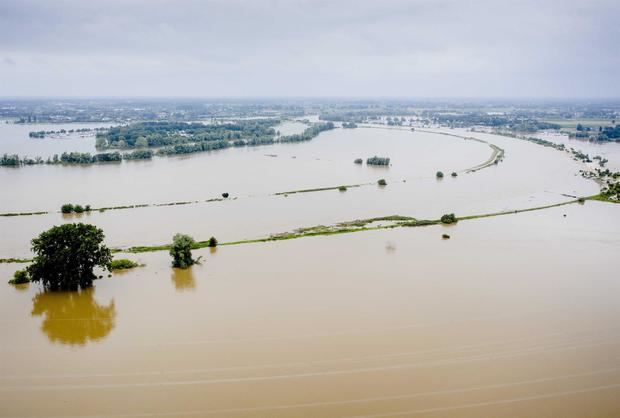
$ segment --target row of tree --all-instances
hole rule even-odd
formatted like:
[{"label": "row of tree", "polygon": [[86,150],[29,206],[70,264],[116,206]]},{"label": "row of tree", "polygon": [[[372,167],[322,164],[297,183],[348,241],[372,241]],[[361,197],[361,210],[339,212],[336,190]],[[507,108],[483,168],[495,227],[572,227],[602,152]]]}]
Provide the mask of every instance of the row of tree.
[{"label": "row of tree", "polygon": [[[90,287],[97,277],[94,272],[95,267],[110,271],[117,269],[131,268],[139,265],[128,260],[113,260],[111,251],[104,243],[104,234],[102,230],[93,225],[81,223],[69,223],[59,226],[55,226],[39,235],[31,241],[32,249],[35,254],[33,261],[26,269],[17,271],[10,283],[15,284],[27,283],[28,281],[41,282],[46,289],[55,290],[73,290]],[[173,238],[169,251],[172,258],[172,267],[187,268],[200,260],[194,259],[191,252],[197,245],[194,239],[188,235],[176,234]],[[212,237],[205,243],[209,247],[215,247],[218,243],[216,237]]]}]

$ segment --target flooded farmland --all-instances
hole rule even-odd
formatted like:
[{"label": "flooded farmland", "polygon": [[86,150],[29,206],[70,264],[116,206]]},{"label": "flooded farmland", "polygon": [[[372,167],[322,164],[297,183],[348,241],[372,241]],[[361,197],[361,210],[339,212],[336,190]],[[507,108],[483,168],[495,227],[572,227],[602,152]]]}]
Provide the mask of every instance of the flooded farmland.
[{"label": "flooded farmland", "polygon": [[[610,263],[620,247],[616,204],[588,201],[538,211],[462,221],[455,225],[388,229],[274,242],[233,245],[195,251],[203,261],[187,270],[172,269],[167,251],[124,255],[145,266],[97,280],[94,287],[74,292],[46,292],[35,284],[0,287],[1,362],[0,369],[0,416],[68,416],[98,417],[165,416],[297,417],[484,416],[618,416],[620,385],[618,281]],[[516,139],[459,130],[411,131],[407,129],[360,128],[326,132],[308,143],[232,149],[188,156],[82,167],[50,165],[1,170],[0,178],[13,197],[2,201],[3,212],[44,210],[49,214],[0,217],[0,254],[4,257],[31,257],[29,239],[55,224],[81,221],[96,224],[106,232],[106,243],[113,248],[167,243],[176,231],[202,239],[215,235],[222,242],[259,238],[298,228],[391,215],[433,220],[450,211],[465,217],[569,202],[598,192],[597,184],[576,174],[584,165],[555,150]],[[89,203],[96,207],[144,203],[165,203],[177,200],[190,203],[64,215],[57,211],[64,202]],[[382,168],[353,164],[355,157],[390,156],[393,165]],[[470,173],[493,153],[490,143],[506,152],[503,161]],[[20,263],[0,264],[1,277],[10,277]],[[435,171],[443,170],[447,177],[437,180]],[[485,143],[444,134],[479,138]],[[387,179],[386,187],[376,186],[379,178]],[[349,184],[346,192],[332,188]]]}]

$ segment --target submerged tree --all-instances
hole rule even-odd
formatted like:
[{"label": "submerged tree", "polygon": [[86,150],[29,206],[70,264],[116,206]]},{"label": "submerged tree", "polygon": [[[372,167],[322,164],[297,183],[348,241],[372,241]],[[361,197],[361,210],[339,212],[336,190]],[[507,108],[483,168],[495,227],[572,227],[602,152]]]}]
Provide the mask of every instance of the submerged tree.
[{"label": "submerged tree", "polygon": [[112,259],[111,252],[103,243],[104,235],[102,230],[92,225],[80,223],[75,223],[53,227],[32,240],[32,250],[36,254],[32,263],[27,269],[32,281],[42,282],[45,287],[52,289],[74,290],[80,287],[84,288],[92,285],[92,281],[97,278],[92,270],[98,265],[108,271]]},{"label": "submerged tree", "polygon": [[173,259],[173,267],[182,268],[188,268],[196,262],[192,257],[191,250],[195,243],[194,239],[188,235],[180,234],[176,234],[173,238],[173,242],[170,250],[170,254]]}]

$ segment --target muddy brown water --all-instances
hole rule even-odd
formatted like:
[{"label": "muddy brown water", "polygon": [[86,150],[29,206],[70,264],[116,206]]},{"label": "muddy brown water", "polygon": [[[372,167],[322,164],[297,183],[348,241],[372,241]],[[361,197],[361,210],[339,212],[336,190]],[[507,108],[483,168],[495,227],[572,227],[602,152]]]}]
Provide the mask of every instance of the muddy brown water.
[{"label": "muddy brown water", "polygon": [[[133,255],[147,266],[97,281],[93,289],[71,294],[48,294],[33,284],[22,290],[3,285],[0,292],[1,343],[0,416],[231,416],[235,417],[394,416],[472,417],[477,416],[612,417],[620,414],[620,329],[618,325],[620,284],[611,263],[620,248],[620,230],[616,206],[590,202],[547,210],[465,222],[457,225],[377,231],[197,251],[205,258],[203,264],[182,272],[171,268],[166,252]],[[447,231],[452,239],[440,239]]]},{"label": "muddy brown water", "polygon": [[[200,250],[203,262],[187,270],[172,269],[166,251],[127,256],[147,265],[98,280],[93,288],[77,292],[46,293],[37,285],[0,287],[0,417],[84,416],[89,417],[171,416],[290,417],[389,417],[394,416],[497,417],[613,417],[620,416],[620,328],[618,324],[620,284],[614,263],[620,248],[619,205],[589,201],[540,211],[460,222],[456,225],[384,230]],[[109,245],[160,243],[179,230],[196,236],[251,237],[296,227],[396,213],[425,217],[451,210],[460,215],[570,200],[560,193],[595,194],[596,185],[573,174],[581,166],[558,152],[520,141],[479,134],[507,150],[506,160],[496,167],[440,181],[433,178],[438,155],[459,170],[489,157],[487,145],[428,134],[422,141],[429,150],[409,144],[411,133],[359,129],[331,132],[306,145],[233,151],[229,161],[278,161],[284,151],[307,157],[307,168],[284,164],[281,169],[299,168],[303,173],[283,177],[263,170],[234,174],[243,164],[222,165],[218,176],[236,178],[244,195],[233,201],[90,214],[81,217],[104,227]],[[333,143],[336,156],[340,140],[364,143],[366,137],[394,138],[393,165],[382,176],[390,180],[387,188],[372,187],[277,197],[267,195],[302,179],[313,185],[376,178],[350,163],[349,152],[341,150],[341,163],[319,166],[314,156]],[[56,215],[1,219],[0,255],[28,255],[27,240],[50,225],[77,220]],[[153,162],[153,170],[171,163],[170,174],[205,173],[224,153]],[[124,166],[93,168],[93,177],[82,177],[83,191],[90,184],[103,184],[102,171],[119,180]],[[27,169],[1,174],[11,189],[37,178]],[[28,196],[2,205],[17,208],[47,201]],[[7,280],[21,264],[0,264],[0,277]],[[142,198],[124,192],[103,197],[125,200]],[[64,200],[74,192],[61,186],[56,193]],[[204,194],[214,194],[219,187],[207,186]],[[67,173],[82,173],[81,169],[67,168]],[[407,183],[393,181],[408,176]],[[195,171],[184,171],[187,162]],[[258,154],[277,153],[278,158]]]}]

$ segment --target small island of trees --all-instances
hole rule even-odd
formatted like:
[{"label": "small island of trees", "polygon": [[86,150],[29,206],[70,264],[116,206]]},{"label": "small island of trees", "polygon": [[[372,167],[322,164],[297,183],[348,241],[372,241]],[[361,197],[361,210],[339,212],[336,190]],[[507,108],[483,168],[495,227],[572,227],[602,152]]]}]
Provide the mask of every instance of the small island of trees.
[{"label": "small island of trees", "polygon": [[366,162],[368,166],[369,165],[388,166],[390,163],[390,158],[388,157],[381,157],[375,156],[373,157],[367,158]]}]

